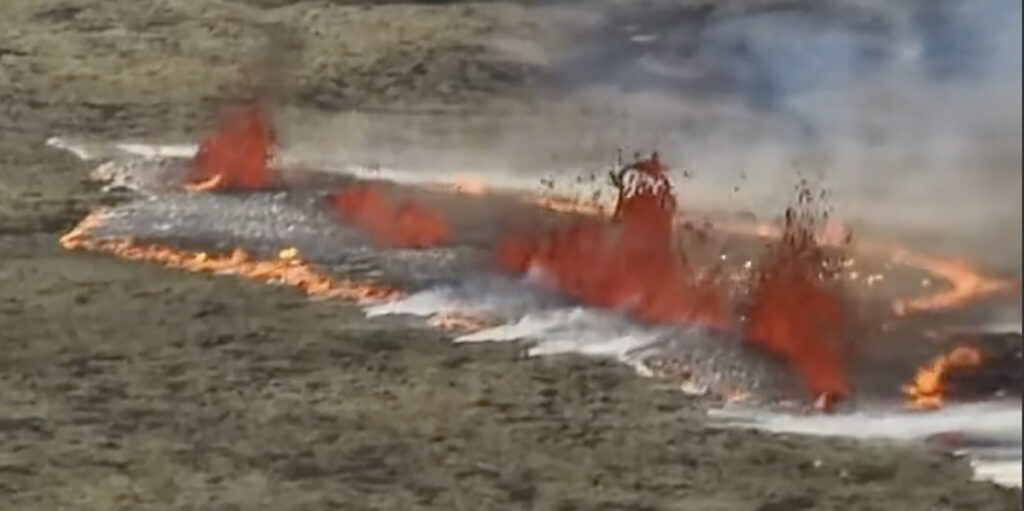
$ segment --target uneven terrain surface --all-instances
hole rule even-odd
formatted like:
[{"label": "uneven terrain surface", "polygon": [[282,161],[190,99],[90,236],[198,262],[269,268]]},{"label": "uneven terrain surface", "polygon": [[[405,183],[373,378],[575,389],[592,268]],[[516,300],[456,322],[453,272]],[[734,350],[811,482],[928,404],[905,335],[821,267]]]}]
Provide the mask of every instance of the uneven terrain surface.
[{"label": "uneven terrain surface", "polygon": [[1021,492],[969,481],[968,465],[936,454],[848,442],[710,429],[702,425],[699,401],[635,376],[626,367],[571,358],[524,360],[513,345],[453,346],[441,333],[410,322],[365,320],[355,306],[306,300],[296,292],[222,277],[192,275],[90,254],[64,252],[56,238],[99,202],[99,192],[82,181],[92,165],[43,144],[49,136],[193,138],[224,100],[244,94],[248,68],[269,35],[303,42],[302,58],[270,59],[269,69],[288,64],[278,92],[283,103],[322,110],[362,107],[400,110],[408,105],[471,108],[520,94],[528,74],[524,66],[503,62],[473,38],[500,26],[529,35],[530,12],[511,4],[347,6],[334,3],[254,1],[115,0],[73,1],[8,0],[0,4],[0,342],[5,350],[0,362],[0,509],[409,509],[467,510],[508,509],[592,510],[1017,509]]}]

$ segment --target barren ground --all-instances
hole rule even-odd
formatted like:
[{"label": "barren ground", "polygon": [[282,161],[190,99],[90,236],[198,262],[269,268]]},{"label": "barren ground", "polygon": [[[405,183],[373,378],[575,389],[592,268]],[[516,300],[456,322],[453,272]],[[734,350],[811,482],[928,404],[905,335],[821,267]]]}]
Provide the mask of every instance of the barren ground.
[{"label": "barren ground", "polygon": [[[529,14],[510,4],[357,7],[328,2],[125,0],[5,0],[0,8],[0,337],[5,354],[0,361],[0,509],[425,509],[456,510],[515,509],[584,510],[1017,509],[1021,492],[969,481],[969,466],[931,453],[847,442],[706,429],[698,403],[676,391],[636,377],[627,368],[572,358],[523,360],[514,346],[454,346],[438,332],[397,321],[366,321],[356,308],[336,303],[310,303],[296,292],[226,278],[193,275],[60,249],[55,239],[100,199],[96,190],[82,181],[91,165],[43,144],[50,135],[182,137],[202,129],[219,102],[237,94],[243,68],[269,33],[301,32],[306,52],[289,62],[291,80],[280,90],[285,103],[325,111],[358,107],[451,106],[470,108],[517,95],[522,74],[513,66],[491,63],[487,51],[466,41],[501,24],[529,30]],[[288,4],[265,11],[259,4]]]}]

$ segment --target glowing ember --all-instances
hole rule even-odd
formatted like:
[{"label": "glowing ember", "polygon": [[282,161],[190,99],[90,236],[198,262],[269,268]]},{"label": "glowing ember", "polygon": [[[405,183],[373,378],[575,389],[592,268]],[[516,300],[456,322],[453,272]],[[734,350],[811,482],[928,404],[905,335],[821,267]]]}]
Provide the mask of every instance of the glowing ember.
[{"label": "glowing ember", "polygon": [[946,384],[946,378],[951,371],[960,368],[979,366],[983,360],[981,354],[977,349],[966,346],[961,346],[954,349],[949,353],[938,356],[928,364],[918,369],[913,381],[902,389],[905,395],[909,398],[911,406],[918,409],[931,409],[940,407],[944,402],[944,398],[948,390]]},{"label": "glowing ember", "polygon": [[554,211],[566,213],[572,213],[592,215],[604,215],[606,211],[610,211],[614,208],[595,200],[553,196],[548,195],[534,198],[532,202],[541,207]]},{"label": "glowing ember", "polygon": [[222,174],[218,174],[205,180],[197,182],[187,182],[184,186],[185,190],[192,192],[203,192],[213,190],[219,188],[224,182],[224,177]]},{"label": "glowing ember", "polygon": [[265,188],[279,181],[276,173],[270,168],[271,152],[275,139],[274,131],[268,114],[262,104],[255,103],[223,113],[215,132],[203,141],[193,160],[193,171],[185,188],[197,191],[213,189],[233,189],[256,190]]},{"label": "glowing ember", "polygon": [[724,322],[723,303],[712,280],[692,270],[683,254],[675,248],[672,224],[676,209],[675,198],[656,154],[649,159],[637,161],[621,169],[612,179],[621,192],[613,219],[584,219],[542,234],[520,233],[507,235],[498,246],[496,257],[499,266],[507,270],[538,275],[542,284],[585,302],[599,306],[621,308],[646,321],[721,326]]},{"label": "glowing ember", "polygon": [[470,176],[461,176],[455,180],[454,188],[457,192],[472,195],[482,195],[488,192],[488,188],[483,180],[479,178]]},{"label": "glowing ember", "polygon": [[745,391],[736,389],[732,389],[724,394],[724,402],[731,404],[735,404],[747,402],[752,398],[752,393]]},{"label": "glowing ember", "polygon": [[428,323],[434,327],[446,330],[468,332],[479,330],[493,326],[493,322],[486,318],[455,312],[440,313],[431,317]]},{"label": "glowing ember", "polygon": [[379,189],[365,185],[357,185],[342,190],[331,198],[334,207],[343,217],[368,233],[377,243],[388,246],[418,248],[433,246],[447,241],[451,235],[450,229],[445,219],[435,212],[411,200],[407,200],[394,207]]},{"label": "glowing ember", "polygon": [[296,249],[288,248],[281,251],[277,259],[265,260],[254,259],[244,251],[237,249],[226,255],[216,255],[151,244],[142,244],[130,239],[94,239],[90,233],[102,222],[103,212],[97,211],[87,216],[75,228],[60,239],[61,245],[67,249],[110,253],[125,259],[158,263],[165,266],[194,272],[235,274],[248,279],[269,283],[279,283],[300,289],[310,296],[324,298],[337,298],[365,302],[373,302],[392,299],[398,297],[398,292],[392,288],[337,278],[321,272],[311,265],[301,260]]},{"label": "glowing ember", "polygon": [[787,209],[782,237],[773,243],[755,268],[746,327],[747,338],[766,350],[783,358],[800,374],[806,385],[818,398],[817,405],[822,409],[828,409],[835,400],[847,396],[849,389],[843,365],[840,341],[844,321],[837,281],[831,271],[832,262],[815,238],[818,217],[806,207],[811,196],[802,189],[800,197],[804,212]]}]

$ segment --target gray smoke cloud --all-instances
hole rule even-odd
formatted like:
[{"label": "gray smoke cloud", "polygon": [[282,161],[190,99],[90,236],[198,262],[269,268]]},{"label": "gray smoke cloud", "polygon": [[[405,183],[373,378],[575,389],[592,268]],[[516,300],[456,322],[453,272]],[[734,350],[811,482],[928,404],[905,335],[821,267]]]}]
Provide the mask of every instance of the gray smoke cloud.
[{"label": "gray smoke cloud", "polygon": [[[529,113],[457,118],[387,118],[363,114],[333,120],[335,129],[311,128],[297,139],[323,131],[345,133],[344,156],[428,171],[491,173],[524,178],[602,170],[618,146],[659,151],[676,169],[684,205],[749,210],[763,216],[781,212],[793,197],[792,187],[799,176],[812,177],[831,190],[836,212],[864,231],[888,233],[967,254],[1019,272],[1021,247],[1021,5],[1017,0],[666,1],[591,1],[536,9],[539,30],[531,39],[499,33],[490,36],[494,49],[541,69],[544,79],[534,93],[538,107]],[[696,177],[682,181],[683,170]]]},{"label": "gray smoke cloud", "polygon": [[1021,203],[1021,3],[1013,0],[953,0],[893,2],[863,0],[843,2],[727,2],[719,7],[663,2],[642,8],[606,3],[605,25],[561,64],[562,85],[596,103],[608,104],[629,127],[625,138],[658,147],[670,160],[698,173],[689,185],[693,202],[720,202],[724,193],[742,178],[741,191],[732,199],[758,212],[779,211],[797,174],[817,176],[831,191],[840,214],[873,229],[986,247],[985,253],[1001,252],[1019,267]]},{"label": "gray smoke cloud", "polygon": [[859,221],[866,229],[947,241],[1020,267],[1021,200],[1021,2],[1013,0],[949,0],[896,2],[866,1],[773,3],[729,2],[719,8],[663,3],[644,11],[608,4],[608,26],[593,45],[570,57],[561,76],[567,87],[590,91],[592,101],[614,104],[619,116],[632,120],[634,139],[656,144],[670,159],[699,173],[691,186],[694,201],[719,201],[740,175],[746,180],[735,200],[759,212],[778,211],[797,173],[817,175],[831,191],[841,216]]}]

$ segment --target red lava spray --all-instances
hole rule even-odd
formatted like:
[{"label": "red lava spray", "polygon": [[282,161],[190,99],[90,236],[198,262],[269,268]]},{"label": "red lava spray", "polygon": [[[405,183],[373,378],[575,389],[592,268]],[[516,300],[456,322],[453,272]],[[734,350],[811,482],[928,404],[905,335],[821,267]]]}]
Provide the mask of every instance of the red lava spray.
[{"label": "red lava spray", "polygon": [[254,102],[242,106],[226,110],[222,113],[215,131],[202,142],[193,160],[193,171],[188,181],[188,188],[197,190],[214,189],[231,189],[254,190],[263,189],[277,182],[277,174],[269,167],[276,135],[271,120],[264,103]]},{"label": "red lava spray", "polygon": [[676,244],[672,226],[677,207],[671,184],[665,174],[666,169],[655,154],[647,159],[638,159],[612,175],[612,181],[619,190],[619,198],[612,220],[585,218],[540,234],[516,233],[507,234],[496,249],[496,259],[499,266],[513,272],[538,274],[542,284],[574,298],[593,305],[623,309],[641,320],[664,323],[682,323],[716,327],[724,324],[723,302],[714,283],[696,273]]},{"label": "red lava spray", "polygon": [[367,233],[378,243],[382,245],[396,247],[422,248],[439,244],[449,240],[451,233],[450,228],[444,217],[420,204],[411,200],[406,200],[394,206],[379,189],[368,185],[356,185],[340,191],[331,197],[331,201],[336,211],[347,221],[351,222]]},{"label": "red lava spray", "polygon": [[750,306],[747,316],[746,331],[747,339],[769,352],[781,357],[801,376],[805,384],[819,399],[819,405],[826,406],[848,395],[849,389],[843,363],[841,340],[844,318],[838,281],[835,276],[838,266],[837,257],[830,257],[817,241],[819,219],[828,219],[811,211],[812,194],[801,184],[797,209],[791,208],[786,210],[782,237],[770,244],[755,268],[751,285]]}]

